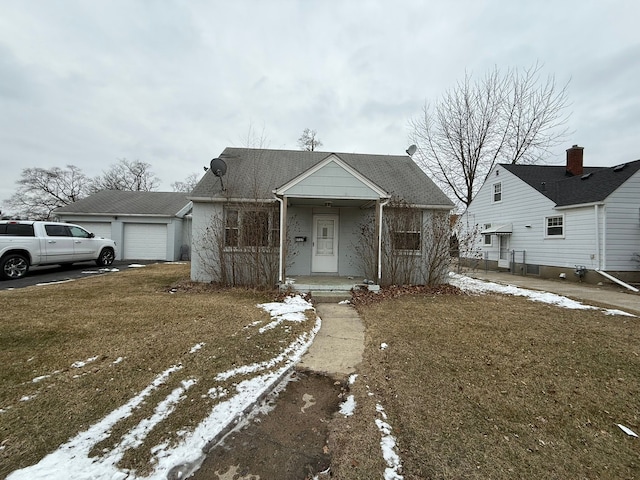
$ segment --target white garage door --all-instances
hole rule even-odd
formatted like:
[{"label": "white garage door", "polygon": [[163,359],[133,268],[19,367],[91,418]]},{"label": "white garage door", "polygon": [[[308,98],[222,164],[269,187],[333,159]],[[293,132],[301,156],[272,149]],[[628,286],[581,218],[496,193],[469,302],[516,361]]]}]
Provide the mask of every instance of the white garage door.
[{"label": "white garage door", "polygon": [[141,260],[166,260],[167,236],[167,226],[163,224],[124,224],[123,259],[130,260],[140,259]]},{"label": "white garage door", "polygon": [[111,223],[107,222],[80,222],[76,224],[81,226],[90,232],[94,233],[95,236],[109,239],[112,235],[111,230]]}]

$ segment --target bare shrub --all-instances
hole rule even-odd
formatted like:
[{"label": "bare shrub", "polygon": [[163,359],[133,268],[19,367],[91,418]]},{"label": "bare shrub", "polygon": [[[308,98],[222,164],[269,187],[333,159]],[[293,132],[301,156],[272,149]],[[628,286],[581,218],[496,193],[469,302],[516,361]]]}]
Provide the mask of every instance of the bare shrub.
[{"label": "bare shrub", "polygon": [[[380,284],[385,285],[403,285],[421,283],[432,285],[443,283],[449,263],[449,249],[450,233],[448,212],[424,211],[414,207],[401,199],[392,199],[384,209],[381,230],[381,275]],[[359,227],[357,240],[353,245],[355,256],[355,262],[362,270],[367,278],[377,279],[378,263],[378,225],[372,214],[365,217]]]}]

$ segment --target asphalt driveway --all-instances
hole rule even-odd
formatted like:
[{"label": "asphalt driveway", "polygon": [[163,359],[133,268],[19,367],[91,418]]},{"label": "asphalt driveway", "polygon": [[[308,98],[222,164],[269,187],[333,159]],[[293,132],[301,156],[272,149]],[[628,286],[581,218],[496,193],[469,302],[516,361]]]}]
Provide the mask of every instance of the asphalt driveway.
[{"label": "asphalt driveway", "polygon": [[156,261],[144,260],[129,260],[125,261],[115,261],[110,267],[98,267],[93,261],[89,262],[84,262],[62,267],[58,265],[35,267],[31,268],[26,276],[20,279],[14,280],[0,280],[0,290],[20,288],[40,284],[59,282],[82,278],[90,276],[109,273],[130,268],[131,264],[142,265],[156,263]]}]

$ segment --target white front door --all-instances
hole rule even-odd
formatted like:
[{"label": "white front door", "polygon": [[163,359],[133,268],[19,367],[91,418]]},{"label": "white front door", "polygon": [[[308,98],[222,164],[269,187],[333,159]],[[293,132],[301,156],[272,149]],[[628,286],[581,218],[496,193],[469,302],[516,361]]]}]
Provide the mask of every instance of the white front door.
[{"label": "white front door", "polygon": [[509,235],[498,235],[499,245],[499,253],[498,266],[501,268],[509,268],[510,264],[509,253]]},{"label": "white front door", "polygon": [[313,226],[314,224],[313,234],[312,251],[312,273],[338,273],[338,229],[339,217],[336,215],[322,215],[314,215]]}]

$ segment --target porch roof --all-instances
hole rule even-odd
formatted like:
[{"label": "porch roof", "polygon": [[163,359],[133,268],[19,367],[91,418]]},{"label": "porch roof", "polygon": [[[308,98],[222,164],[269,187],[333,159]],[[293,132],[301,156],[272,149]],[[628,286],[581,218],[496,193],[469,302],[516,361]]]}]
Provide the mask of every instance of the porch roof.
[{"label": "porch roof", "polygon": [[483,235],[488,235],[492,234],[499,235],[511,235],[513,230],[512,224],[506,224],[498,226],[489,228],[479,232]]}]

